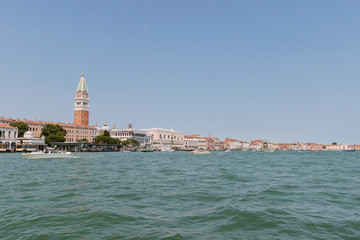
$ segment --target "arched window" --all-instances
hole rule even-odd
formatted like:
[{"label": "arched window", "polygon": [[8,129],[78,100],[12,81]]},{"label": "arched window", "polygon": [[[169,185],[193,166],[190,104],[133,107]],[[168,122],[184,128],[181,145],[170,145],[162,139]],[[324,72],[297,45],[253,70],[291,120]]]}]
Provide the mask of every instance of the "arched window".
[{"label": "arched window", "polygon": [[160,133],[160,139],[162,139],[162,135]]}]

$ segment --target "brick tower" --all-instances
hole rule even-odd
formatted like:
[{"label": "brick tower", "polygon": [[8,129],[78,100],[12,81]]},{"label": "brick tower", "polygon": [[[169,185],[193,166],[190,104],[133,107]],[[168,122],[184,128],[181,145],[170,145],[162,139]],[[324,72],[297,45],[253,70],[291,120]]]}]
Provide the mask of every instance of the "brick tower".
[{"label": "brick tower", "polygon": [[88,92],[86,84],[84,77],[84,73],[82,73],[82,76],[79,83],[78,87],[76,91],[76,95],[74,109],[74,123],[75,125],[84,126],[89,126],[89,103]]}]

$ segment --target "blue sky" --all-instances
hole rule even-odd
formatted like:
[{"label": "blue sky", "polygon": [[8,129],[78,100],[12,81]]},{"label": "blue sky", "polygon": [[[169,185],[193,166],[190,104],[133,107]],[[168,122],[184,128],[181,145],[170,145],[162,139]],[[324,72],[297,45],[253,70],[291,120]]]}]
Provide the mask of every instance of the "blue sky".
[{"label": "blue sky", "polygon": [[88,86],[91,106],[90,122],[102,125],[104,121],[121,129],[131,122],[137,128],[172,128],[187,133],[211,134],[221,138],[230,137],[242,140],[265,139],[275,142],[306,142],[360,144],[359,118],[360,58],[359,1],[266,1],[200,1],[1,1],[0,2],[0,77],[2,102],[0,116],[66,122],[73,122],[73,102],[77,85],[83,71]]}]

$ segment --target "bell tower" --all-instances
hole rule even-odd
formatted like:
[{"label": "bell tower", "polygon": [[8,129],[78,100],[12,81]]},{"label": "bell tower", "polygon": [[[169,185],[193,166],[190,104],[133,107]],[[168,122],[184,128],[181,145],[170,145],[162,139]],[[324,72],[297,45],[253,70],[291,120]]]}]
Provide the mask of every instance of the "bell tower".
[{"label": "bell tower", "polygon": [[82,75],[76,91],[76,95],[74,109],[74,124],[80,126],[89,126],[89,103],[88,92],[86,84],[84,77],[84,73],[82,71]]}]

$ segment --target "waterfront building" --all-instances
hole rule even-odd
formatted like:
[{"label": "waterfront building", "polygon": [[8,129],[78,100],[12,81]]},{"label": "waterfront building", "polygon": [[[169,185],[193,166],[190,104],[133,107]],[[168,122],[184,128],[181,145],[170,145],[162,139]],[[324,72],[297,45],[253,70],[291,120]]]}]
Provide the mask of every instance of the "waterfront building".
[{"label": "waterfront building", "polygon": [[224,141],[220,141],[219,144],[220,150],[225,150],[225,142]]},{"label": "waterfront building", "polygon": [[250,143],[246,142],[242,142],[242,149],[240,150],[246,150],[246,151],[250,149]]},{"label": "waterfront building", "polygon": [[252,140],[254,141],[250,141],[250,145],[249,150],[260,151],[263,147],[263,140]]},{"label": "waterfront building", "polygon": [[242,145],[241,141],[230,141],[229,144],[229,149],[232,150],[240,150],[242,149]]},{"label": "waterfront building", "polygon": [[0,118],[0,123],[8,123],[21,121],[25,123],[29,126],[29,130],[33,132],[35,138],[37,138],[41,137],[41,132],[43,127],[47,124],[51,124],[58,125],[62,127],[66,130],[67,133],[65,137],[66,138],[66,142],[75,142],[78,140],[86,138],[89,142],[92,142],[93,137],[96,133],[96,128],[92,126],[79,126],[69,123],[58,122],[44,121],[34,121],[25,119],[23,120],[19,120],[4,118]]},{"label": "waterfront building", "polygon": [[129,126],[125,129],[118,130],[115,125],[113,128],[110,132],[110,137],[118,139],[122,141],[124,141],[128,139],[133,139],[139,142],[140,146],[148,148],[151,147],[152,139],[152,135],[148,134],[146,130],[133,129],[132,123],[127,125]]},{"label": "waterfront building", "polygon": [[18,129],[15,127],[10,126],[9,124],[3,123],[0,122],[0,151],[15,151],[18,134]]},{"label": "waterfront building", "polygon": [[325,150],[332,151],[337,151],[348,150],[348,146],[344,144],[341,144],[337,145],[325,145]]},{"label": "waterfront building", "polygon": [[196,140],[198,145],[197,148],[197,149],[201,149],[205,150],[207,147],[206,139],[205,138],[200,136],[200,134],[195,134],[191,135],[186,135],[183,137],[189,141],[192,140]]},{"label": "waterfront building", "polygon": [[148,135],[152,136],[152,148],[162,150],[168,150],[172,149],[177,150],[184,149],[184,133],[170,129],[153,128],[151,129],[141,129],[145,131],[146,131]]},{"label": "waterfront building", "polygon": [[277,143],[276,146],[277,150],[290,150],[294,148],[295,147],[291,147],[296,144],[292,143]]},{"label": "waterfront building", "polygon": [[185,135],[184,140],[184,146],[185,150],[197,150],[199,147],[199,143],[198,139],[194,138],[187,138]]},{"label": "waterfront building", "polygon": [[211,137],[210,132],[208,136],[209,137],[205,137],[206,143],[206,149],[211,150],[220,150],[220,140],[216,137]]},{"label": "waterfront building", "polygon": [[225,138],[225,148],[226,148],[230,150],[249,150],[250,148],[250,143],[229,138]]},{"label": "waterfront building", "polygon": [[309,143],[303,143],[302,146],[302,150],[322,150],[324,149],[324,145],[323,144]]},{"label": "waterfront building", "polygon": [[347,148],[347,150],[353,150],[360,151],[360,145],[348,145]]},{"label": "waterfront building", "polygon": [[19,137],[17,143],[17,150],[20,151],[34,151],[39,149],[43,149],[43,147],[45,144],[45,138],[44,136],[40,138],[35,138],[33,132],[29,131],[25,132],[23,137]]},{"label": "waterfront building", "polygon": [[234,139],[229,138],[225,138],[225,148],[231,150],[241,150],[242,146],[242,141],[241,141]]}]

